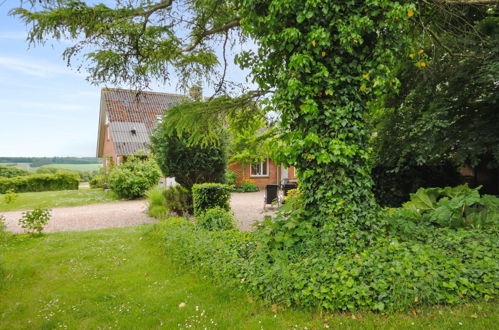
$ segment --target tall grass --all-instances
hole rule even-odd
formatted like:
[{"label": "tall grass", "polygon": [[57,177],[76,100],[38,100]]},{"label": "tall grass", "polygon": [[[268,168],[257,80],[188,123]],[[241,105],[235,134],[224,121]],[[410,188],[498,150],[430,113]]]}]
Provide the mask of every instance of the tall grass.
[{"label": "tall grass", "polygon": [[168,211],[168,209],[165,204],[164,188],[158,186],[154,186],[146,192],[146,195],[148,203],[148,215],[156,218],[160,218],[166,215]]}]

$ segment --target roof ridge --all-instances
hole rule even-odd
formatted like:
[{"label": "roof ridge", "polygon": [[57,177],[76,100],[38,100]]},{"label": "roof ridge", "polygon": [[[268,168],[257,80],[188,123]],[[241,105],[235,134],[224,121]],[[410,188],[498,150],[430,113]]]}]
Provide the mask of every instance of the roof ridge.
[{"label": "roof ridge", "polygon": [[178,96],[187,97],[187,95],[174,93],[169,93],[153,91],[148,91],[138,90],[119,88],[109,88],[105,87],[101,89],[101,92],[110,92],[115,91],[139,93],[150,94],[155,94],[167,96]]}]

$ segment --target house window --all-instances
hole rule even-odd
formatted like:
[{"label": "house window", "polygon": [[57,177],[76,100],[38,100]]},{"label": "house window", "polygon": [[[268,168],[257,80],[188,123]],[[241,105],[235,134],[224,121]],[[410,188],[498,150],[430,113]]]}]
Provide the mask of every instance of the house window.
[{"label": "house window", "polygon": [[269,166],[268,157],[267,159],[251,165],[250,172],[250,176],[253,177],[265,177],[269,176]]}]

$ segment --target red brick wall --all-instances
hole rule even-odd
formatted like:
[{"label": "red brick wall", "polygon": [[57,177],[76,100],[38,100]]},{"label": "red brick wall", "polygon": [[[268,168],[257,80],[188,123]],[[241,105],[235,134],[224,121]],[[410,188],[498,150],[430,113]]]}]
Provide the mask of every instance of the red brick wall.
[{"label": "red brick wall", "polygon": [[288,169],[288,178],[293,181],[296,181],[297,179],[296,175],[295,168],[294,166],[290,166]]},{"label": "red brick wall", "polygon": [[105,132],[104,136],[103,153],[103,166],[107,165],[106,164],[106,158],[111,157],[113,163],[117,163],[117,157],[112,138],[111,134],[109,134],[109,140],[108,137],[108,125],[104,125]]},{"label": "red brick wall", "polygon": [[247,164],[245,170],[245,176],[243,179],[242,172],[242,164],[238,163],[230,165],[228,169],[237,173],[238,175],[237,180],[238,186],[243,180],[249,180],[255,183],[260,189],[264,189],[267,184],[278,184],[280,179],[278,176],[280,177],[279,168],[273,161],[269,159],[269,175],[265,177],[250,177],[250,166],[251,165]]}]

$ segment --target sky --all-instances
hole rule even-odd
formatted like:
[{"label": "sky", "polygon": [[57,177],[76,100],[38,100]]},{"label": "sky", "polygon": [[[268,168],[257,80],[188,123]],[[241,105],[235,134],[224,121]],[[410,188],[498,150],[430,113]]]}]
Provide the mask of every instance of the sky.
[{"label": "sky", "polygon": [[[68,68],[62,57],[62,53],[66,47],[70,45],[67,41],[49,41],[45,45],[29,46],[26,41],[27,29],[19,19],[8,15],[9,10],[19,4],[20,0],[0,1],[0,157],[16,157],[20,156],[33,157],[58,156],[95,157],[96,151],[100,96],[100,88],[116,86],[95,86],[86,81],[84,72],[78,73],[76,69]],[[174,93],[183,93],[176,89],[176,80],[166,85],[156,84],[153,90]],[[228,75],[235,81],[244,82],[247,75],[232,65]],[[207,94],[212,90],[207,85],[203,92]]]}]

